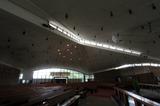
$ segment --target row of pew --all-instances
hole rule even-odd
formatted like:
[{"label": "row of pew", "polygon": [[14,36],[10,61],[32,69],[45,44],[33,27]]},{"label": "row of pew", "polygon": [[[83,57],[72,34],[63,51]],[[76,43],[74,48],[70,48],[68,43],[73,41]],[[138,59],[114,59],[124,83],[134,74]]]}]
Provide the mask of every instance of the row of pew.
[{"label": "row of pew", "polygon": [[[44,87],[40,87],[22,86],[8,86],[2,87],[1,85],[0,90],[0,106],[54,106],[61,105],[65,103],[65,105],[64,106],[71,106],[73,101],[77,101],[79,99],[80,95],[78,95],[76,91],[72,89],[68,89],[63,86],[58,86]],[[71,98],[72,102],[69,102],[68,105],[66,105],[67,101],[69,101]]]},{"label": "row of pew", "polygon": [[0,106],[58,106],[56,105],[63,106],[75,106],[78,104],[79,98],[83,98],[86,97],[87,92],[95,92],[97,88],[97,87],[96,83],[95,83],[89,82],[91,83],[80,83],[66,84],[57,84],[49,83],[43,84],[25,85],[7,86],[0,86]]}]

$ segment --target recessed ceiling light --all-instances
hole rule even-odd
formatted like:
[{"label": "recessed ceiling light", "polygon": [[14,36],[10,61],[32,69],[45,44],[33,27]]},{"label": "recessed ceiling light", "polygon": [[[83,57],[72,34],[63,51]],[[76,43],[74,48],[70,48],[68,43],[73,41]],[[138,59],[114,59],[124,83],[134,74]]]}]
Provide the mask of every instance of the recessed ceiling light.
[{"label": "recessed ceiling light", "polygon": [[60,49],[56,50],[59,52],[60,52]]},{"label": "recessed ceiling light", "polygon": [[71,45],[67,44],[67,48],[68,47]]},{"label": "recessed ceiling light", "polygon": [[[128,54],[132,55],[141,56],[142,52],[136,51],[131,49],[131,50],[127,48],[118,47],[118,46],[105,43],[98,42],[86,39],[82,37],[81,37],[74,33],[69,30],[65,27],[59,23],[54,21],[49,21],[49,25],[54,28],[58,31],[64,34],[65,36],[66,37],[67,37],[72,40],[82,45],[84,45],[94,47],[103,49],[117,52]],[[104,27],[100,28],[103,29],[103,28]],[[69,44],[66,45],[69,46]]]},{"label": "recessed ceiling light", "polygon": [[60,56],[62,53],[59,53]]}]

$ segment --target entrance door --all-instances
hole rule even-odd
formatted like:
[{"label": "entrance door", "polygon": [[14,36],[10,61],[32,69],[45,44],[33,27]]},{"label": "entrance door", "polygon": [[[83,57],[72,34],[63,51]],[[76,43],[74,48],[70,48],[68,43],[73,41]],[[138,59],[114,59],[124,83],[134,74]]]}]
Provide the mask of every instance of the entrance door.
[{"label": "entrance door", "polygon": [[55,82],[59,84],[66,84],[67,80],[66,78],[55,78]]}]

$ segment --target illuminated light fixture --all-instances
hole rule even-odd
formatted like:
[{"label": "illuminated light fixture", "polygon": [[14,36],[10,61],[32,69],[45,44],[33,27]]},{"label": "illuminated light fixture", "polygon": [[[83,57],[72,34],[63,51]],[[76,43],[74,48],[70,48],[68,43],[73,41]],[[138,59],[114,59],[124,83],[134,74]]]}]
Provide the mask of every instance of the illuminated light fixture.
[{"label": "illuminated light fixture", "polygon": [[66,35],[67,35],[67,32],[65,31],[62,32]]},{"label": "illuminated light fixture", "polygon": [[19,76],[19,79],[23,79],[23,75],[22,72]]},{"label": "illuminated light fixture", "polygon": [[67,37],[72,40],[78,43],[83,45],[87,45],[93,47],[102,48],[100,49],[110,50],[112,51],[124,53],[133,55],[140,56],[142,53],[138,51],[132,50],[126,48],[122,48],[117,46],[114,46],[110,44],[104,44],[99,42],[88,40],[84,38],[79,36],[76,34],[72,32],[68,29],[59,23],[55,21],[49,21],[49,25],[53,28],[67,36],[64,37]]},{"label": "illuminated light fixture", "polygon": [[151,63],[151,66],[155,67],[159,67],[160,64]]},{"label": "illuminated light fixture", "polygon": [[60,28],[57,28],[58,31],[62,32],[64,31]]},{"label": "illuminated light fixture", "polygon": [[134,66],[142,66],[142,64],[134,64]]},{"label": "illuminated light fixture", "polygon": [[104,49],[105,48],[109,48],[109,45],[103,44]]},{"label": "illuminated light fixture", "polygon": [[131,67],[133,67],[133,64],[125,64],[127,65],[123,65],[115,68],[116,69],[121,69]]},{"label": "illuminated light fixture", "polygon": [[67,44],[68,47],[71,45]]},{"label": "illuminated light fixture", "polygon": [[123,51],[123,48],[117,47],[116,49],[120,51]]},{"label": "illuminated light fixture", "polygon": [[140,65],[145,66],[151,66],[151,64],[149,63],[143,63]]},{"label": "illuminated light fixture", "polygon": [[139,52],[132,50],[131,52],[134,54],[141,55],[141,52]]},{"label": "illuminated light fixture", "polygon": [[52,28],[57,29],[57,26],[53,24],[50,24],[50,21],[49,24]]},{"label": "illuminated light fixture", "polygon": [[60,49],[56,50],[59,52],[60,52]]},{"label": "illuminated light fixture", "polygon": [[84,40],[82,38],[79,43],[82,44],[84,44]]},{"label": "illuminated light fixture", "polygon": [[127,49],[124,49],[124,52],[131,53],[132,53],[132,51]]},{"label": "illuminated light fixture", "polygon": [[71,36],[70,33],[65,34],[70,37]]},{"label": "illuminated light fixture", "polygon": [[96,42],[91,41],[91,43],[90,41],[91,45],[94,45],[95,47],[96,43]]},{"label": "illuminated light fixture", "polygon": [[84,40],[85,45],[86,44],[90,44],[90,41],[86,40]]},{"label": "illuminated light fixture", "polygon": [[117,48],[114,46],[109,46],[109,48],[115,50]]},{"label": "illuminated light fixture", "polygon": [[102,47],[103,47],[103,44],[99,43],[97,43],[97,46]]},{"label": "illuminated light fixture", "polygon": [[115,70],[123,69],[127,68],[136,67],[160,67],[160,64],[156,63],[136,63],[134,64],[125,64],[120,66],[107,69],[100,71],[94,72],[96,73],[108,71]]}]

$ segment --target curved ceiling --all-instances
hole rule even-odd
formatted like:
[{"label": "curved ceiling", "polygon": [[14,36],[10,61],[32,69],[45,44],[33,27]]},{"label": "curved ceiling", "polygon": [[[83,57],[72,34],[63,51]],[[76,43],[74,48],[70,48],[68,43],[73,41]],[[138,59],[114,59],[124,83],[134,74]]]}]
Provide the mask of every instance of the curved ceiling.
[{"label": "curved ceiling", "polygon": [[[97,1],[89,0],[85,1],[65,0],[22,0],[10,0],[11,2],[20,7],[45,20],[55,19],[70,30],[74,32],[87,39],[105,43],[109,43],[123,47],[129,48],[140,51],[147,55],[155,57],[160,58],[159,53],[160,53],[159,48],[160,33],[159,30],[160,22],[159,7],[160,2],[157,0],[138,0],[130,1],[124,0],[120,1],[116,0],[110,0]],[[28,69],[38,68],[45,67],[67,67],[72,69],[81,70],[87,72],[96,72],[96,71],[121,65],[124,64],[128,64],[140,62],[154,62],[154,60],[147,59],[143,57],[137,57],[105,50],[80,45],[65,38],[33,24],[27,21],[2,10],[0,12],[0,34],[1,32],[0,41],[0,53],[1,51],[0,59],[5,62],[16,66],[21,68]]]}]

